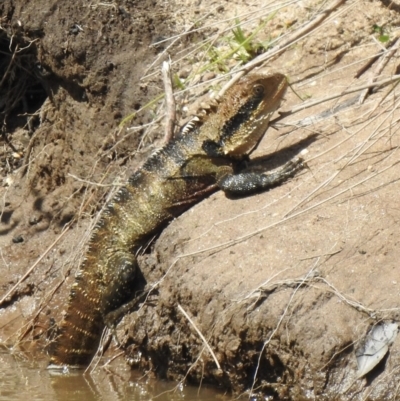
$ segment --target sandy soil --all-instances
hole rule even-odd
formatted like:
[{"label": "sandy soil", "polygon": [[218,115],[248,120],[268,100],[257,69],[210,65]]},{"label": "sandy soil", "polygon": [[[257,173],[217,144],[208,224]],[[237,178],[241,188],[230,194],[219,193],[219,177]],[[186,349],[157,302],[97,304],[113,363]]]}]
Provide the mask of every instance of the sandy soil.
[{"label": "sandy soil", "polygon": [[[126,315],[116,329],[129,364],[167,378],[195,383],[206,381],[237,393],[249,390],[278,399],[395,400],[399,389],[400,342],[397,338],[384,360],[366,378],[356,379],[356,348],[371,327],[381,321],[398,321],[400,300],[399,259],[399,150],[397,88],[388,85],[370,94],[362,105],[358,105],[359,92],[323,102],[282,119],[270,130],[253,156],[272,170],[305,149],[308,168],[280,187],[256,196],[232,200],[219,191],[172,222],[139,260],[145,281],[158,284],[140,309]],[[206,29],[184,36],[169,50],[173,60],[188,55],[172,68],[182,80],[191,75],[190,86],[222,74],[222,67],[190,75],[209,53],[190,54],[191,46],[211,37],[230,23],[224,20],[260,10],[260,3],[249,4],[203,1],[196,3],[150,1],[89,4],[79,0],[71,6],[63,2],[5,0],[0,6],[0,53],[6,62],[0,61],[0,79],[12,59],[6,86],[0,86],[0,111],[3,125],[0,154],[1,195],[0,256],[1,281],[0,340],[7,345],[37,345],[45,353],[56,324],[61,321],[68,293],[93,223],[115,183],[121,183],[163,141],[162,102],[156,103],[120,129],[122,119],[140,109],[164,90],[159,75],[160,57],[168,44],[151,44],[185,31],[204,16],[208,17],[195,25]],[[400,18],[396,4],[375,1],[350,1],[343,4],[325,25],[272,60],[264,69],[284,72],[301,98],[315,100],[364,84],[373,77],[377,62],[358,76],[357,72],[387,43],[394,47]],[[300,2],[278,12],[259,33],[260,42],[297,28],[318,13],[321,4]],[[178,97],[180,108],[189,105],[210,87],[209,83]],[[381,81],[398,71],[398,53],[394,53],[376,79]],[[12,109],[3,105],[12,103],[8,95],[23,78],[26,92]],[[286,110],[303,102],[290,90],[281,109]],[[203,333],[215,356],[213,357],[196,331],[193,324]],[[121,351],[111,347],[105,357],[112,357]],[[379,42],[379,35],[387,35],[390,42]],[[233,59],[225,62],[229,67],[238,62]]]}]

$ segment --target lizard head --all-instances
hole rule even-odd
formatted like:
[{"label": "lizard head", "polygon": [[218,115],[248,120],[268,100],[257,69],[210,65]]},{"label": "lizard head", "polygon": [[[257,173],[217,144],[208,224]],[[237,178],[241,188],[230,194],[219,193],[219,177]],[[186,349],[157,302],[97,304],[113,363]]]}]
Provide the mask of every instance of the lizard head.
[{"label": "lizard head", "polygon": [[238,157],[248,154],[255,148],[265,132],[272,114],[279,108],[282,98],[286,90],[288,85],[286,77],[282,74],[278,73],[272,74],[254,74],[242,78],[233,86],[227,91],[213,119],[214,132],[218,133],[219,137],[212,140],[215,145],[218,149],[218,153],[225,156]]}]

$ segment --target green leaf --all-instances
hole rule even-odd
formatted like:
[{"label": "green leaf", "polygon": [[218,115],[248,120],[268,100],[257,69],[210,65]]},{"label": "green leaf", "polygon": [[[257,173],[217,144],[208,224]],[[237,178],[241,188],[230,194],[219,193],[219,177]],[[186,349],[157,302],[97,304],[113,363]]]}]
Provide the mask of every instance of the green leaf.
[{"label": "green leaf", "polygon": [[176,73],[175,75],[174,73],[173,80],[173,84],[175,88],[179,88],[180,90],[184,90],[185,88],[185,86],[183,82]]},{"label": "green leaf", "polygon": [[374,24],[373,27],[372,26],[374,32],[381,34],[383,33],[383,28],[379,26],[376,24]]},{"label": "green leaf", "polygon": [[383,43],[388,42],[389,40],[389,36],[387,35],[380,35],[378,38],[379,41]]}]

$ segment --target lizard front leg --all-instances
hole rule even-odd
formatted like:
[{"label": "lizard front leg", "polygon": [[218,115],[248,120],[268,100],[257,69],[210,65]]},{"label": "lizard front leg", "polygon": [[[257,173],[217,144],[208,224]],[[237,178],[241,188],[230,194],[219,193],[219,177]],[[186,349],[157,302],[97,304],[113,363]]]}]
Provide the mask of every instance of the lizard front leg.
[{"label": "lizard front leg", "polygon": [[217,174],[217,183],[218,187],[228,194],[237,195],[245,195],[265,190],[281,183],[294,175],[294,174],[305,166],[304,160],[299,157],[288,162],[278,170],[272,173],[257,172],[251,171],[244,171],[237,174],[234,174],[231,168],[224,166],[220,168]]}]

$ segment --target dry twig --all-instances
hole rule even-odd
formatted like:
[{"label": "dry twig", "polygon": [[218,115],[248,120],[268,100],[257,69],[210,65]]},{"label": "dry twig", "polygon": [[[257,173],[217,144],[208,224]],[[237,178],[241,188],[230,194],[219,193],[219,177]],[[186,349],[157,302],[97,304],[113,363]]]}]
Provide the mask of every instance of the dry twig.
[{"label": "dry twig", "polygon": [[164,61],[162,67],[162,75],[164,84],[166,105],[166,115],[165,130],[164,143],[168,143],[172,138],[174,134],[174,130],[176,117],[176,107],[175,100],[173,92],[170,66],[170,62]]},{"label": "dry twig", "polygon": [[198,334],[210,353],[213,358],[218,369],[221,369],[220,365],[212,349],[203,335],[197,327],[193,321],[185,311],[179,303],[178,305],[178,309],[186,318],[191,324],[192,326],[195,330],[197,334]]},{"label": "dry twig", "polygon": [[[399,38],[394,39],[396,40],[391,44],[393,45],[392,49],[382,53],[382,57],[383,56],[381,60],[377,65],[374,71],[373,72],[372,76],[369,80],[370,83],[374,83],[382,71],[389,61],[395,54],[399,48],[400,46],[400,42]],[[370,87],[363,90],[363,91],[360,95],[358,103],[361,104],[364,102],[367,96],[370,91]]]},{"label": "dry twig", "polygon": [[72,224],[72,221],[66,225],[61,233],[56,239],[40,256],[36,261],[18,281],[0,300],[0,306],[12,297],[19,286],[32,272],[44,258],[54,247],[63,237],[68,231]]},{"label": "dry twig", "polygon": [[295,33],[278,45],[274,47],[269,51],[257,57],[238,70],[237,74],[222,88],[218,95],[222,97],[228,88],[229,88],[244,75],[271,58],[276,56],[285,51],[288,47],[305,38],[305,36],[316,30],[327,17],[334,11],[343,4],[347,0],[335,0],[332,4],[325,9],[315,18],[301,29],[295,31]]},{"label": "dry twig", "polygon": [[306,109],[331,100],[344,96],[344,95],[353,93],[364,89],[383,86],[392,83],[394,83],[400,80],[400,74],[398,75],[394,75],[391,77],[377,82],[373,82],[368,84],[361,85],[326,97],[301,104],[294,107],[289,110],[280,112],[280,116],[277,118],[271,121],[271,123],[275,123],[283,118],[302,110]]}]

